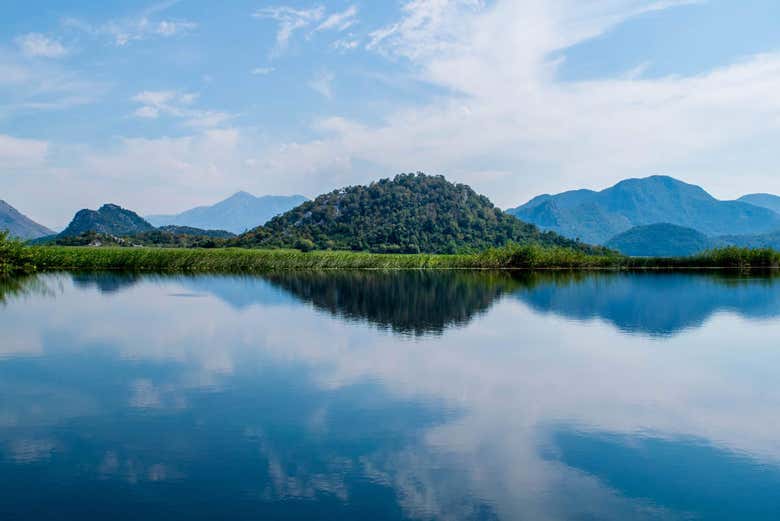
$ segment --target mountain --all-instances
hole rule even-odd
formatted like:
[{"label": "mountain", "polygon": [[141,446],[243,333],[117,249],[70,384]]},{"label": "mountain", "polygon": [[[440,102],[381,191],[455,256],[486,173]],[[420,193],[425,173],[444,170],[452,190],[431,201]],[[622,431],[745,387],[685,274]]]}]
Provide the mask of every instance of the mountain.
[{"label": "mountain", "polygon": [[646,257],[654,256],[663,257],[689,256],[712,248],[714,244],[707,236],[696,230],[666,223],[661,223],[634,227],[627,231],[617,235],[605,243],[608,248],[616,250],[626,255]]},{"label": "mountain", "polygon": [[602,191],[580,190],[553,195],[538,196],[525,204],[507,211],[522,220],[571,238],[578,238],[587,243],[603,244],[616,235],[637,226],[661,223],[667,223],[694,229],[708,236],[754,234],[764,233],[780,228],[780,215],[766,208],[762,208],[742,201],[721,201],[714,198],[700,187],[682,182],[667,176],[652,176],[644,179],[628,179]]},{"label": "mountain", "polygon": [[738,201],[744,202],[768,209],[780,214],[780,196],[769,194],[759,193],[757,194],[748,194],[738,199]]},{"label": "mountain", "polygon": [[153,226],[133,212],[112,204],[105,204],[96,211],[87,209],[81,210],[75,214],[74,218],[65,230],[58,237],[75,237],[87,232],[93,232],[101,234],[120,236],[126,236],[154,230]]},{"label": "mountain", "polygon": [[0,199],[0,231],[7,230],[11,236],[27,240],[54,234],[53,231],[33,221],[10,205],[4,201]]},{"label": "mountain", "polygon": [[226,230],[238,234],[264,224],[270,219],[295,207],[308,200],[301,195],[285,196],[267,196],[257,197],[245,192],[241,191],[212,206],[205,206],[197,207],[176,215],[153,215],[145,218],[154,226],[177,225],[206,229]]},{"label": "mountain", "polygon": [[734,235],[720,236],[713,239],[718,246],[735,246],[754,249],[759,248],[771,248],[780,251],[780,229],[776,231],[764,234],[750,235]]},{"label": "mountain", "polygon": [[[169,225],[157,228],[156,232],[166,233],[166,234],[198,237],[219,238],[223,239],[235,237],[235,234],[224,230],[213,230],[203,229],[186,226]],[[143,232],[146,233],[153,233],[151,232]]]},{"label": "mountain", "polygon": [[383,179],[366,186],[351,186],[318,196],[315,200],[306,202],[239,237],[237,244],[250,246],[394,252],[451,253],[464,250],[478,250],[493,246],[501,246],[510,242],[568,246],[592,252],[591,247],[552,233],[542,233],[535,226],[524,223],[496,208],[487,197],[477,194],[467,185],[450,183],[442,176],[418,174],[400,174],[393,179]]}]

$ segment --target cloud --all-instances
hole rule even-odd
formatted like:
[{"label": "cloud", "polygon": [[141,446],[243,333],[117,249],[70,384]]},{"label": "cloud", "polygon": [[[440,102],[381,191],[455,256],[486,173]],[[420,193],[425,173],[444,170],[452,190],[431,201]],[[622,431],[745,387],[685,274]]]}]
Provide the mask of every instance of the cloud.
[{"label": "cloud", "polygon": [[357,17],[358,9],[356,5],[352,5],[342,12],[331,14],[316,28],[316,31],[333,30],[340,31],[344,31],[353,26],[357,21]]},{"label": "cloud", "polygon": [[368,48],[406,65],[419,81],[436,86],[442,94],[425,104],[411,104],[391,110],[379,124],[329,117],[314,124],[323,137],[310,142],[298,142],[272,151],[273,162],[299,164],[309,158],[312,175],[307,182],[325,189],[333,185],[333,163],[345,166],[337,178],[352,183],[401,171],[418,170],[444,173],[457,180],[470,183],[504,207],[520,204],[535,194],[585,186],[602,187],[628,176],[670,173],[701,184],[726,197],[736,196],[732,177],[748,168],[765,173],[752,178],[767,184],[751,188],[780,191],[780,180],[771,175],[776,162],[771,152],[780,132],[780,101],[771,93],[780,89],[780,54],[771,53],[754,56],[695,76],[641,77],[641,68],[624,75],[591,81],[562,82],[556,77],[561,55],[567,48],[600,35],[629,19],[647,12],[691,3],[632,0],[599,2],[499,0],[489,5],[475,0],[416,0],[405,3],[401,20],[373,32]]},{"label": "cloud", "polygon": [[309,83],[310,88],[325,97],[329,99],[333,97],[332,84],[335,77],[333,73],[329,71],[324,71],[317,74]]},{"label": "cloud", "polygon": [[62,57],[68,54],[68,50],[58,41],[39,33],[29,33],[16,38],[15,42],[24,55],[31,57],[36,57],[57,58]]},{"label": "cloud", "polygon": [[184,125],[196,128],[212,128],[221,126],[235,116],[225,112],[192,108],[193,103],[198,99],[198,94],[168,90],[162,91],[144,91],[133,96],[132,101],[142,105],[133,112],[134,116],[144,119],[156,119],[162,115],[166,115],[184,120]]},{"label": "cloud", "polygon": [[251,74],[254,75],[260,75],[262,76],[270,74],[276,69],[272,67],[258,67],[251,70]]},{"label": "cloud", "polygon": [[44,141],[18,138],[4,134],[0,134],[0,168],[24,168],[35,167],[43,164],[49,150],[49,144]]},{"label": "cloud", "polygon": [[253,13],[253,17],[261,19],[270,19],[278,22],[278,29],[276,37],[276,48],[275,53],[281,52],[287,49],[290,39],[295,32],[301,29],[308,27],[323,18],[325,11],[322,6],[309,9],[300,9],[284,6],[260,8]]},{"label": "cloud", "polygon": [[178,19],[161,19],[156,17],[157,14],[166,10],[179,2],[174,1],[161,3],[152,6],[131,17],[107,21],[103,23],[93,24],[77,18],[67,18],[62,21],[65,26],[79,30],[98,37],[108,37],[114,45],[122,47],[134,41],[139,41],[154,37],[161,37],[166,38],[184,34],[192,31],[198,27],[197,23],[188,20]]},{"label": "cloud", "polygon": [[79,74],[68,69],[58,62],[49,60],[28,60],[19,53],[7,53],[0,49],[0,101],[0,121],[6,117],[16,113],[45,110],[60,110],[91,103],[100,97],[105,90],[105,85],[86,80]]}]

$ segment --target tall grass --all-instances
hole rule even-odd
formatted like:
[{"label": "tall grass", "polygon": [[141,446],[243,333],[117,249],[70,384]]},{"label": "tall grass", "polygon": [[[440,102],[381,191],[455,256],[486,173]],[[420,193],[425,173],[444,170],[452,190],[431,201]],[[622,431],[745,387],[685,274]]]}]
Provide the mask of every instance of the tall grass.
[{"label": "tall grass", "polygon": [[686,268],[777,268],[780,264],[780,253],[770,249],[754,250],[730,247],[711,251],[692,257],[670,258],[631,258],[617,254],[591,255],[567,248],[530,245],[510,245],[474,254],[445,255],[429,254],[382,254],[329,251],[268,250],[233,248],[211,249],[143,248],[106,247],[102,248],[53,246],[23,247],[14,244],[10,251],[16,252],[9,257],[11,263],[18,259],[24,266],[42,270],[72,269],[77,270],[119,270],[153,272],[207,272],[246,273],[288,270],[369,269],[663,269]]}]

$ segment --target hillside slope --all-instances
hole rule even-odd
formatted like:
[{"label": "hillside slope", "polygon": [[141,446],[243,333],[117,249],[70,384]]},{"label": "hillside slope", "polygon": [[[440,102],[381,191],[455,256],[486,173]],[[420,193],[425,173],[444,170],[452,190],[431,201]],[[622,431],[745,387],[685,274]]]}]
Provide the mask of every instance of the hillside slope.
[{"label": "hillside slope", "polygon": [[713,247],[713,242],[706,236],[696,230],[665,223],[635,227],[614,237],[605,243],[607,247],[618,251],[626,255],[648,257],[654,256],[663,257],[669,257],[688,256],[705,251]]},{"label": "hillside slope", "polygon": [[308,200],[301,195],[285,196],[267,196],[257,197],[246,192],[241,191],[211,206],[205,206],[197,207],[175,215],[154,215],[146,217],[147,221],[156,226],[174,225],[213,230],[224,230],[238,234],[264,224],[270,219],[295,207]]},{"label": "hillside slope", "polygon": [[764,233],[780,228],[780,216],[771,210],[741,201],[723,201],[717,200],[700,187],[682,182],[667,176],[653,176],[646,178],[625,180],[600,192],[581,190],[554,195],[539,196],[519,207],[507,211],[523,220],[571,238],[578,238],[585,242],[603,244],[616,235],[637,226],[666,223],[694,229],[708,236],[753,234]]},{"label": "hillside slope", "polygon": [[106,204],[95,210],[83,209],[76,213],[72,221],[58,237],[75,237],[87,232],[93,232],[101,234],[120,236],[126,236],[154,230],[153,226],[133,212],[113,204]]},{"label": "hillside slope", "polygon": [[442,176],[431,176],[419,173],[398,175],[393,179],[383,179],[366,186],[352,186],[321,195],[273,219],[266,224],[239,237],[237,244],[248,246],[277,247],[301,247],[305,248],[367,250],[377,252],[412,252],[446,253],[467,250],[477,250],[503,245],[510,241],[521,243],[533,242],[546,245],[560,245],[591,251],[590,247],[552,233],[542,233],[535,226],[524,223],[494,206],[487,197],[479,195],[466,185],[451,183]]},{"label": "hillside slope", "polygon": [[773,195],[771,194],[760,193],[756,194],[749,194],[739,198],[738,201],[747,203],[768,209],[780,214],[780,196]]},{"label": "hillside slope", "polygon": [[37,223],[26,216],[5,201],[0,200],[0,230],[7,230],[12,237],[26,240],[38,238],[54,234],[53,231]]}]

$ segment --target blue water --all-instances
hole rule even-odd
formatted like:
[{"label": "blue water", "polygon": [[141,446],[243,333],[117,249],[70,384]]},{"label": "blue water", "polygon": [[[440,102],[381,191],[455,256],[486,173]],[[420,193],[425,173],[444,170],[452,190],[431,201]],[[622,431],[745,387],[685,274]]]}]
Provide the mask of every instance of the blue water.
[{"label": "blue water", "polygon": [[333,272],[270,275],[265,277],[176,277],[111,274],[55,274],[0,282],[0,519],[169,519],[778,519],[780,505],[780,278],[757,274],[541,274]]}]

